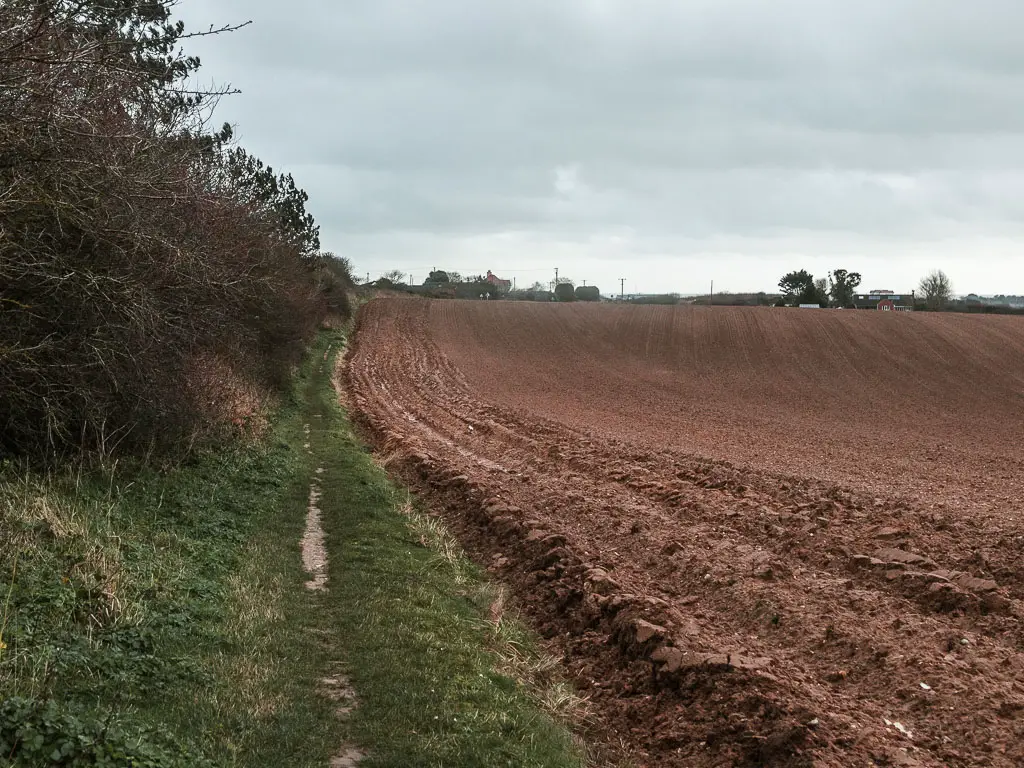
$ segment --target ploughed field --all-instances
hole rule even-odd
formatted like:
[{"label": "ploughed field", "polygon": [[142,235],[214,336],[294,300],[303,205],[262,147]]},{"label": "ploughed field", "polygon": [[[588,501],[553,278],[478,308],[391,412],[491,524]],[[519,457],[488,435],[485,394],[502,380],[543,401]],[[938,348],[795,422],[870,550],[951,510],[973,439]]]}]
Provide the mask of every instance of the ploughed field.
[{"label": "ploughed field", "polygon": [[1020,501],[1024,487],[1024,318],[935,314],[376,299],[362,309],[349,359],[349,386],[355,410],[390,466],[443,508],[470,552],[512,587],[522,607],[593,707],[607,741],[630,745],[636,763],[663,766],[775,765],[1024,766],[1024,532]]}]

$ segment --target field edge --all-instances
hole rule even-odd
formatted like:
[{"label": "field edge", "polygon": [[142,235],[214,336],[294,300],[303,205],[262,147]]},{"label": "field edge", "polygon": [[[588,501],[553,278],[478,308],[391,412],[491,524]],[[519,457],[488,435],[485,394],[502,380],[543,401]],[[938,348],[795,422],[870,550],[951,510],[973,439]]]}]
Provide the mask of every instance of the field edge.
[{"label": "field edge", "polygon": [[[365,765],[468,764],[450,761],[453,754],[502,755],[509,765],[580,766],[583,762],[567,728],[541,705],[546,689],[521,684],[502,649],[522,647],[524,668],[538,659],[528,636],[511,619],[497,626],[486,617],[498,593],[425,516],[409,515],[408,495],[388,480],[352,433],[332,385],[333,361],[346,341],[342,331],[323,331],[309,352],[289,398],[279,409],[267,440],[230,450],[199,454],[172,470],[126,469],[37,474],[6,464],[0,472],[0,618],[0,750],[13,765],[89,764],[174,766],[326,766],[346,746],[356,745]],[[327,592],[309,592],[300,550],[311,481],[320,467],[330,566]],[[453,669],[410,643],[410,637],[430,637],[456,645],[480,676],[452,690]],[[352,680],[359,706],[346,715],[324,683],[342,669]],[[350,568],[355,562],[392,575],[375,585]],[[383,663],[379,631],[390,622],[393,642]],[[398,692],[421,705],[415,713],[388,701]],[[466,715],[459,727],[433,718],[454,709]],[[418,581],[420,605],[401,589]],[[446,608],[424,613],[424,604]]]}]

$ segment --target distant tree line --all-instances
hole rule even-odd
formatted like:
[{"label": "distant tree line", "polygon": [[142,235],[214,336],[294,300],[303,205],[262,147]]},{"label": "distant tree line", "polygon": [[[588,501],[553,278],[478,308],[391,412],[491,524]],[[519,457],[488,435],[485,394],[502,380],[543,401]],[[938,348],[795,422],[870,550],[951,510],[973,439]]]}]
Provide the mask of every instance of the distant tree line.
[{"label": "distant tree line", "polygon": [[[482,295],[491,298],[537,301],[601,301],[600,290],[595,286],[574,286],[572,280],[562,277],[548,285],[536,282],[524,289],[508,289],[497,287],[481,274],[464,279],[459,273],[433,269],[421,286],[406,286],[404,272],[392,269],[373,284],[377,287],[392,288],[439,297],[478,298]],[[779,281],[780,294],[757,293],[709,295],[692,299],[691,303],[746,306],[770,305],[781,306],[817,305],[821,307],[852,308],[856,306],[857,289],[863,280],[861,274],[838,268],[819,279],[805,269],[788,272]],[[922,278],[918,287],[919,297],[915,308],[937,310],[963,307],[953,299],[951,282],[944,272],[937,270]],[[629,297],[625,302],[637,304],[677,304],[682,300],[677,292]]]},{"label": "distant tree line", "polygon": [[[816,304],[822,307],[834,307],[851,308],[855,306],[856,290],[861,282],[861,274],[837,268],[825,278],[816,279],[806,270],[791,271],[778,282],[782,294],[776,306],[793,306]],[[942,270],[934,270],[920,280],[915,298],[915,309],[938,310],[954,307],[952,282]]]},{"label": "distant tree line", "polygon": [[551,287],[537,281],[525,289],[516,289],[493,283],[484,275],[475,275],[464,278],[459,272],[433,269],[421,285],[411,285],[405,281],[406,274],[399,270],[390,270],[372,283],[372,287],[394,290],[440,298],[456,298],[477,299],[482,298],[527,301],[557,301],[561,302],[584,301],[601,301],[600,290],[595,286],[574,286],[572,279],[561,277]]},{"label": "distant tree line", "polygon": [[633,296],[624,300],[624,303],[643,305],[674,305],[680,303],[680,294],[676,293],[667,293],[665,294],[648,294],[637,296]]},{"label": "distant tree line", "polygon": [[844,269],[836,269],[825,278],[815,279],[811,273],[804,269],[788,273],[778,282],[782,295],[777,304],[792,306],[814,304],[824,307],[828,306],[845,308],[854,306],[855,292],[861,281],[861,275],[856,272],[849,272]]}]

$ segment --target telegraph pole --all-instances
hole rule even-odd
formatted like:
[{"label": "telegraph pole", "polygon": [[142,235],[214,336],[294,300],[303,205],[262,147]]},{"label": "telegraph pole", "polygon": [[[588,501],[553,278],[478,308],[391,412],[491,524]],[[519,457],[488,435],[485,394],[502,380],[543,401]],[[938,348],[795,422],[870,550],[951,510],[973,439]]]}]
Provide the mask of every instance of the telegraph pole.
[{"label": "telegraph pole", "polygon": [[713,305],[714,286],[714,282],[715,281],[711,280],[711,290],[709,300],[709,306]]},{"label": "telegraph pole", "polygon": [[620,278],[620,300],[624,300],[624,282],[625,278]]},{"label": "telegraph pole", "polygon": [[554,282],[557,287],[558,284],[558,278],[559,268],[555,267],[555,280]]}]

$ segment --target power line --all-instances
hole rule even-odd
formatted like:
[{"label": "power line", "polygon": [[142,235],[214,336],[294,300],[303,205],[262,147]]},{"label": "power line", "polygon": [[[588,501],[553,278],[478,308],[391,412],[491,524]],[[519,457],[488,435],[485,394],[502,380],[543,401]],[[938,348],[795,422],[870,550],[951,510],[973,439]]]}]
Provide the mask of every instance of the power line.
[{"label": "power line", "polygon": [[506,272],[513,273],[511,272],[520,273],[527,272],[531,273],[542,272],[546,272],[551,268],[546,267],[544,268],[501,268],[501,272]]}]

